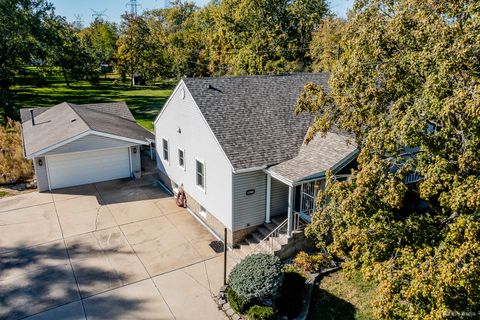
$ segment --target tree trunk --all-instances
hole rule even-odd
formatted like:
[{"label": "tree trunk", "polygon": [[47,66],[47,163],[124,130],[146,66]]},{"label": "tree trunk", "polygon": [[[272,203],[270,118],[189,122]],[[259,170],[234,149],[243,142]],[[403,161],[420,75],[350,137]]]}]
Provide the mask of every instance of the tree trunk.
[{"label": "tree trunk", "polygon": [[63,67],[62,66],[62,70],[64,78],[66,82],[67,87],[70,87],[68,76],[65,68]]}]

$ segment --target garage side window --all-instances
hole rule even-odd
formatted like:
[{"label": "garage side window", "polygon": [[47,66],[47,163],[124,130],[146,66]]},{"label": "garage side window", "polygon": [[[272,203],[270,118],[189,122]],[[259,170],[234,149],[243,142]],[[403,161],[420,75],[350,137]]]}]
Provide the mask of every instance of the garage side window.
[{"label": "garage side window", "polygon": [[205,191],[205,165],[203,161],[196,159],[196,185],[204,191]]},{"label": "garage side window", "polygon": [[169,162],[169,149],[168,140],[166,138],[162,138],[163,156],[163,160],[166,160],[164,161]]}]

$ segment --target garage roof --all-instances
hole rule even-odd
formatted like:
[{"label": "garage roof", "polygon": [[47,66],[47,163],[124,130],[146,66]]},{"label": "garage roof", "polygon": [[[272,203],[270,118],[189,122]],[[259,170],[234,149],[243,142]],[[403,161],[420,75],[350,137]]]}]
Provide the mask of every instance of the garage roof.
[{"label": "garage roof", "polygon": [[[60,104],[49,108],[20,109],[25,153],[27,157],[36,156],[52,148],[74,140],[79,137],[89,133],[102,134],[122,140],[128,140],[135,143],[142,144],[147,144],[147,139],[154,139],[153,134],[136,123],[126,103],[108,103],[79,105],[64,102]],[[32,125],[30,110],[32,109],[35,125]]]}]

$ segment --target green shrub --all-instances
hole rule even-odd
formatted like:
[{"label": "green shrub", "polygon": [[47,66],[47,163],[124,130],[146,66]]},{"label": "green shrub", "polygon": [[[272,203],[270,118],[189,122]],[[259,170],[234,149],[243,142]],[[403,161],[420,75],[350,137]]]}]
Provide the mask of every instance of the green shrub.
[{"label": "green shrub", "polygon": [[276,310],[272,307],[266,306],[254,305],[249,310],[248,309],[247,316],[249,320],[273,320],[277,318],[277,314]]},{"label": "green shrub", "polygon": [[227,291],[227,300],[232,308],[234,310],[238,313],[243,314],[253,305],[252,301],[250,300],[245,299],[240,296],[230,287],[229,287]]},{"label": "green shrub", "polygon": [[300,273],[296,272],[284,272],[284,278],[282,286],[281,294],[279,298],[276,302],[278,308],[282,315],[286,315],[289,318],[293,318],[298,315],[302,308],[304,303],[305,293],[305,279]]},{"label": "green shrub", "polygon": [[301,251],[295,257],[293,261],[293,265],[300,270],[307,272],[314,272],[321,269],[330,266],[330,259],[322,253],[316,254],[311,255],[305,252]]},{"label": "green shrub", "polygon": [[256,299],[261,302],[268,303],[277,297],[280,291],[283,279],[282,264],[278,257],[265,254],[254,254],[247,257],[234,267],[229,276],[229,286],[240,296],[246,300],[251,300]]}]

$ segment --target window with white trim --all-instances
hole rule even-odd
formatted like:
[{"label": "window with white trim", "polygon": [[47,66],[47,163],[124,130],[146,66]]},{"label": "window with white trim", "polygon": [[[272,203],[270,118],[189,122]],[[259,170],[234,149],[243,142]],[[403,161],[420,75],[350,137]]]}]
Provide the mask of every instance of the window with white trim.
[{"label": "window with white trim", "polygon": [[180,167],[185,170],[185,153],[183,149],[179,148],[178,149],[178,163],[179,167]]},{"label": "window with white trim", "polygon": [[203,190],[205,190],[205,165],[203,161],[196,159],[196,185]]},{"label": "window with white trim", "polygon": [[163,155],[163,159],[164,161],[169,162],[169,151],[168,140],[166,138],[162,138],[162,143]]}]

